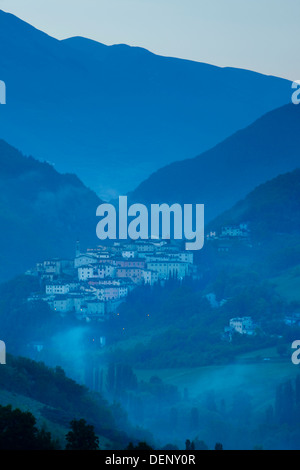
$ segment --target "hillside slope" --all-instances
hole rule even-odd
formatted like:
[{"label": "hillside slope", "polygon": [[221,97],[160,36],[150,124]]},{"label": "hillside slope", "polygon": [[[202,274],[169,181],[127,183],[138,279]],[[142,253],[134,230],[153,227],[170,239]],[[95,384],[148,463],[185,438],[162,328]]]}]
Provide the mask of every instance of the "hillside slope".
[{"label": "hillside slope", "polygon": [[65,442],[64,437],[70,428],[70,420],[84,418],[95,427],[96,433],[101,436],[100,448],[124,445],[128,440],[126,434],[118,430],[113,415],[112,409],[102,397],[91,392],[86,388],[67,377],[61,368],[50,369],[43,364],[24,358],[19,358],[9,355],[7,359],[7,364],[0,369],[0,404],[4,406],[9,404],[24,411],[30,411],[36,417],[38,426],[47,428],[55,439],[59,438],[60,444],[64,449]]},{"label": "hillside slope", "polygon": [[[243,250],[238,255],[234,252],[230,255],[235,257],[235,261],[245,265],[255,263],[256,269],[260,271],[277,286],[277,290],[281,297],[289,301],[300,301],[300,208],[299,204],[300,196],[300,169],[281,175],[257,187],[245,198],[233,206],[230,210],[226,211],[208,225],[207,230],[219,232],[223,225],[236,225],[243,222],[247,222],[250,230],[252,248]],[[247,256],[240,259],[241,253]]]},{"label": "hillside slope", "polygon": [[1,227],[0,238],[0,280],[7,279],[28,269],[41,260],[51,257],[70,257],[74,254],[76,240],[80,239],[83,245],[91,244],[96,242],[96,209],[100,201],[94,193],[85,187],[75,175],[67,174],[61,175],[50,165],[25,156],[4,141],[0,140],[0,223]]},{"label": "hillside slope", "polygon": [[213,148],[193,159],[177,162],[163,168],[153,174],[136,189],[131,195],[131,199],[135,201],[152,203],[159,202],[205,203],[206,223],[231,207],[239,200],[243,198],[258,185],[278,175],[296,169],[300,164],[299,136],[300,124],[300,111],[298,107],[291,104],[275,110],[267,114],[248,127],[238,132]]},{"label": "hillside slope", "polygon": [[210,225],[212,227],[220,227],[221,225],[236,224],[246,221],[251,225],[253,235],[258,239],[264,239],[271,236],[276,233],[293,235],[300,234],[300,168],[294,169],[294,171],[280,175],[256,188],[242,200],[235,204],[233,208],[225,212],[213,221]]}]

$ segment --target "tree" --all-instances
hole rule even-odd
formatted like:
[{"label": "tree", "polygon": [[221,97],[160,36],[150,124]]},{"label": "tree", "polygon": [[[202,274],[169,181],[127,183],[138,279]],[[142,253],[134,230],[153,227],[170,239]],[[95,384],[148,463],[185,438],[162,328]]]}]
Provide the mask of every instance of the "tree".
[{"label": "tree", "polygon": [[170,415],[169,419],[170,423],[170,428],[174,430],[175,429],[177,428],[178,420],[178,412],[177,408],[173,407],[172,407],[170,411]]},{"label": "tree", "polygon": [[112,396],[114,395],[115,391],[115,381],[116,377],[115,364],[111,363],[110,363],[108,367],[106,379],[106,384],[108,393]]},{"label": "tree", "polygon": [[187,451],[190,450],[191,450],[191,442],[188,438],[185,443],[185,446]]},{"label": "tree", "polygon": [[206,444],[203,440],[200,440],[196,437],[193,442],[195,447],[195,450],[209,450],[207,445]]},{"label": "tree", "polygon": [[217,411],[217,407],[215,398],[215,394],[214,390],[210,390],[207,394],[206,399],[206,406],[209,411],[215,412]]},{"label": "tree", "polygon": [[152,450],[154,449],[145,442],[139,442],[137,446],[134,446],[132,442],[131,441],[125,450]]},{"label": "tree", "polygon": [[272,425],[274,422],[274,409],[272,405],[270,405],[266,410],[265,419],[265,423],[268,425]]},{"label": "tree", "polygon": [[190,418],[190,429],[193,431],[198,430],[199,426],[200,419],[199,418],[199,413],[198,409],[194,407],[194,408],[191,409]]},{"label": "tree", "polygon": [[179,450],[177,446],[173,444],[167,443],[169,444],[166,444],[163,448],[162,446],[161,450],[169,451],[167,450]]},{"label": "tree", "polygon": [[19,409],[12,410],[11,404],[4,407],[0,405],[0,450],[54,450],[55,445],[51,438],[51,434],[44,430],[40,431],[36,426],[36,418],[29,412],[23,412]]},{"label": "tree", "polygon": [[66,436],[67,443],[66,450],[99,450],[99,439],[96,435],[94,430],[94,426],[88,425],[84,419],[77,420],[75,419],[70,422],[71,429]]},{"label": "tree", "polygon": [[223,445],[220,443],[216,443],[215,448],[215,450],[223,450]]}]

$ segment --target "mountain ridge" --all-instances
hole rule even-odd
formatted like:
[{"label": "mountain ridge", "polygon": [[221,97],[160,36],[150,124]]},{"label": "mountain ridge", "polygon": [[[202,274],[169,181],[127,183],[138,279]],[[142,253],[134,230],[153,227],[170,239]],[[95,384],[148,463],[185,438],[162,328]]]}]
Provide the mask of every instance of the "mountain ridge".
[{"label": "mountain ridge", "polygon": [[80,239],[83,245],[90,245],[97,243],[96,232],[96,208],[101,201],[94,192],[85,187],[75,174],[59,174],[49,163],[37,161],[32,157],[26,157],[4,141],[0,139],[0,222],[1,226],[0,241],[0,279],[4,280],[21,273],[32,267],[35,263],[44,259],[56,257],[71,257],[75,249],[76,239]]},{"label": "mountain ridge", "polygon": [[204,203],[206,207],[206,221],[208,222],[245,196],[258,185],[280,174],[297,168],[300,164],[300,154],[297,139],[297,133],[300,127],[300,114],[297,107],[291,104],[268,113],[246,128],[238,131],[211,149],[193,158],[174,163],[162,168],[154,173],[129,195],[132,200],[149,203],[175,202],[184,203]]},{"label": "mountain ridge", "polygon": [[129,191],[164,164],[194,156],[220,142],[238,129],[244,127],[268,111],[284,104],[290,100],[290,81],[240,69],[226,68],[180,59],[160,56],[141,48],[121,45],[107,46],[88,39],[76,38],[57,40],[9,14],[0,11],[0,40],[5,45],[0,57],[1,78],[7,84],[7,104],[0,109],[0,137],[7,141],[27,154],[38,155],[40,159],[52,162],[59,172],[75,172],[83,182],[103,198],[108,199]]}]

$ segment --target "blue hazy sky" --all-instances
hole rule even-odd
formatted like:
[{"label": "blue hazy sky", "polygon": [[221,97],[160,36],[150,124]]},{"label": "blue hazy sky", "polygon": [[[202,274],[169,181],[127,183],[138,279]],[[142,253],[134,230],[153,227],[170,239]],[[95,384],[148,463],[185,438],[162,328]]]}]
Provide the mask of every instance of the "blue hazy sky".
[{"label": "blue hazy sky", "polygon": [[200,61],[221,66],[230,66],[243,68],[296,80],[300,78],[300,66],[298,44],[298,36],[300,28],[300,0],[0,0],[0,8],[16,15],[58,39],[79,35],[91,38],[105,44],[125,43],[144,47],[155,53]]}]

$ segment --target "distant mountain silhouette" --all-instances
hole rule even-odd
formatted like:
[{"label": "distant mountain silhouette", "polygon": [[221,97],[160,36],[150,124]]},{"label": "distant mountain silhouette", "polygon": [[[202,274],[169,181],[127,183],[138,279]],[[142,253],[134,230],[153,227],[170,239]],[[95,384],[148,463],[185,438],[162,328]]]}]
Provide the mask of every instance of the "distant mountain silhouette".
[{"label": "distant mountain silhouette", "polygon": [[130,196],[133,201],[151,203],[160,202],[205,203],[205,218],[207,222],[231,207],[239,200],[245,196],[258,185],[278,175],[292,170],[300,166],[300,151],[299,142],[300,120],[300,110],[297,106],[290,104],[270,112],[245,129],[238,132],[210,150],[201,154],[196,158],[174,163],[161,169],[153,174],[136,189]]},{"label": "distant mountain silhouette", "polygon": [[210,228],[218,229],[223,225],[238,224],[246,221],[250,224],[252,233],[258,239],[269,240],[275,234],[300,235],[300,162],[299,167],[292,172],[282,174],[257,187],[242,200],[223,213],[210,223]]},{"label": "distant mountain silhouette", "polygon": [[245,127],[265,113],[289,102],[291,94],[290,83],[285,80],[239,69],[217,67],[185,60],[157,56],[143,49],[124,45],[108,46],[83,38],[75,38],[59,41],[38,30],[10,14],[0,11],[0,41],[2,45],[0,57],[0,78],[7,84],[7,104],[0,107],[0,137],[25,152],[54,163],[58,171],[76,173],[86,185],[93,188],[100,196],[113,197],[118,193],[125,193],[136,186],[158,168],[177,160],[191,157],[213,146],[239,129]]},{"label": "distant mountain silhouette", "polygon": [[[246,222],[250,231],[250,251],[248,243],[240,245],[232,256],[231,262],[241,263],[244,267],[248,266],[260,272],[267,278],[272,279],[282,275],[282,285],[280,279],[278,284],[280,294],[289,298],[290,289],[295,289],[295,293],[299,291],[300,243],[300,167],[292,171],[278,176],[257,187],[231,208],[220,215],[206,226],[207,233],[214,230],[219,234],[222,226],[235,225]],[[209,248],[213,248],[208,241],[206,247],[207,260],[202,262],[211,263],[215,259]]]},{"label": "distant mountain silhouette", "polygon": [[84,186],[75,175],[69,174],[60,175],[50,164],[40,162],[30,157],[26,157],[2,140],[0,142],[0,281],[4,280],[22,272],[31,267],[37,262],[52,257],[69,257],[74,256],[76,239],[80,239],[83,246],[96,243],[96,208],[101,202],[95,194]]}]

